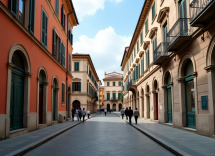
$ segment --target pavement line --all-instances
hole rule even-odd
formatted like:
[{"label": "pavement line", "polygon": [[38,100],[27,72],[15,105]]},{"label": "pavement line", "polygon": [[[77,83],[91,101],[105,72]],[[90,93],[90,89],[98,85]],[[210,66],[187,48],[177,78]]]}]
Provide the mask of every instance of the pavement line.
[{"label": "pavement line", "polygon": [[[56,137],[72,128],[84,122],[82,121],[76,124],[63,129],[52,134],[44,138],[34,142],[17,150],[14,151],[4,156],[21,156],[43,144]],[[85,119],[85,121],[86,121],[94,117],[99,114],[101,113],[99,113],[95,114],[96,115],[90,117],[89,119]]]},{"label": "pavement line", "polygon": [[[145,131],[136,126],[132,124],[129,124],[129,122],[120,118],[123,121],[136,129],[140,132],[142,133],[157,143],[169,151],[178,156],[191,156],[191,155],[174,146],[165,141],[164,140],[157,137],[151,133],[145,130]],[[114,114],[119,117],[122,117],[118,115],[119,114],[113,113]]]}]

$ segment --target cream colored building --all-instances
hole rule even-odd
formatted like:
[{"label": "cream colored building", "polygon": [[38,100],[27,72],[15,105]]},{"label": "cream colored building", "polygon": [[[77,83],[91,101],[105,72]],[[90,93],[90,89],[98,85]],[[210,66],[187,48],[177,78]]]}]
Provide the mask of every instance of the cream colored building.
[{"label": "cream colored building", "polygon": [[105,78],[103,79],[104,85],[104,107],[108,109],[108,110],[111,109],[114,111],[120,111],[122,107],[122,103],[120,101],[120,97],[122,90],[122,74],[116,72],[108,73],[107,75],[105,71]]},{"label": "cream colored building", "polygon": [[176,128],[185,129],[205,136],[214,137],[215,133],[215,80],[215,50],[215,33],[214,12],[212,11],[215,6],[214,0],[204,0],[200,1],[194,0],[145,0],[138,22],[129,47],[126,47],[124,53],[121,64],[123,73],[124,99],[124,107],[130,106],[134,109],[136,106],[140,111],[140,116],[149,120],[156,120],[160,123],[169,125]]},{"label": "cream colored building", "polygon": [[72,55],[72,71],[73,75],[72,90],[72,98],[71,107],[77,108],[81,108],[81,109],[85,108],[85,110],[90,110],[91,113],[96,112],[99,107],[98,104],[99,91],[98,93],[100,83],[102,82],[99,79],[95,69],[93,63],[89,54],[82,54],[76,53]]}]

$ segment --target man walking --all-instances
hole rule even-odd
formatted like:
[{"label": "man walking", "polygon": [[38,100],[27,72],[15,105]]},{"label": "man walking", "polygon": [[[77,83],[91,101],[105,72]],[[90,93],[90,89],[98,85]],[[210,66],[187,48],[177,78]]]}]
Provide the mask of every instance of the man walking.
[{"label": "man walking", "polygon": [[74,121],[74,116],[76,112],[73,106],[71,113],[72,113],[72,121]]},{"label": "man walking", "polygon": [[106,107],[104,110],[105,116],[106,116],[107,111]]},{"label": "man walking", "polygon": [[79,108],[78,113],[80,121],[81,121],[82,116],[82,112],[81,108]]},{"label": "man walking", "polygon": [[137,120],[139,115],[139,110],[138,112],[137,107],[135,111],[134,110],[134,115],[136,124],[137,124]]},{"label": "man walking", "polygon": [[125,111],[126,119],[127,121],[128,119],[128,109],[127,107]]},{"label": "man walking", "polygon": [[129,121],[130,125],[131,123],[131,119],[133,115],[133,111],[130,106],[128,111]]},{"label": "man walking", "polygon": [[76,115],[78,122],[79,120],[79,115],[78,111],[80,110],[76,109]]},{"label": "man walking", "polygon": [[90,110],[87,111],[88,118],[89,120],[90,114]]},{"label": "man walking", "polygon": [[121,113],[122,118],[123,120],[124,116],[125,111],[123,107],[121,110]]},{"label": "man walking", "polygon": [[85,120],[86,112],[84,107],[83,109],[82,112],[83,119],[83,123]]}]

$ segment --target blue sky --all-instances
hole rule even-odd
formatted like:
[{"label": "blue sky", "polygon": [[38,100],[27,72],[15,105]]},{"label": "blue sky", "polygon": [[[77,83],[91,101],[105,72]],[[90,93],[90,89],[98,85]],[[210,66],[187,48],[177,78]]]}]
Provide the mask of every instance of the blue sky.
[{"label": "blue sky", "polygon": [[79,21],[79,25],[73,28],[74,44],[74,49],[73,53],[85,53],[90,54],[92,60],[98,75],[101,80],[104,78],[104,72],[110,73],[114,71],[122,73],[120,65],[125,46],[129,46],[133,34],[141,11],[144,1],[145,0],[73,0],[74,5]]}]

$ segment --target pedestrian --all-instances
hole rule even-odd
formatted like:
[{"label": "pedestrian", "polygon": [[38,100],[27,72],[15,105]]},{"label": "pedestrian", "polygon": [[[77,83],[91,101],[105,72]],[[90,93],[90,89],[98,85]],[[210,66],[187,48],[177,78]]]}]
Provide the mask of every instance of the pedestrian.
[{"label": "pedestrian", "polygon": [[133,111],[130,106],[128,111],[129,121],[130,125],[131,123],[131,119],[133,115]]},{"label": "pedestrian", "polygon": [[81,108],[79,108],[78,113],[80,121],[81,121],[82,116],[82,112]]},{"label": "pedestrian", "polygon": [[78,122],[79,120],[79,115],[78,111],[80,110],[76,109],[76,115]]},{"label": "pedestrian", "polygon": [[107,111],[106,107],[104,110],[105,116],[106,116]]},{"label": "pedestrian", "polygon": [[90,110],[87,111],[88,116],[88,120],[90,116]]},{"label": "pedestrian", "polygon": [[71,111],[72,115],[72,121],[74,121],[74,116],[76,112],[74,108],[74,106]]},{"label": "pedestrian", "polygon": [[126,119],[127,121],[128,119],[128,110],[127,106],[125,111]]},{"label": "pedestrian", "polygon": [[83,109],[82,112],[83,119],[83,123],[85,120],[86,112],[84,107]]},{"label": "pedestrian", "polygon": [[121,113],[122,118],[123,120],[124,116],[125,111],[123,107],[121,110]]},{"label": "pedestrian", "polygon": [[137,124],[137,120],[139,116],[139,110],[138,112],[137,107],[135,111],[134,110],[134,115],[136,124]]}]

